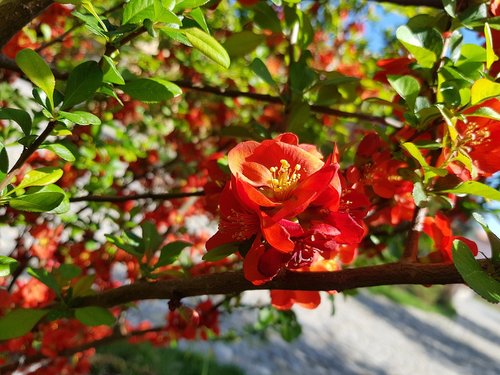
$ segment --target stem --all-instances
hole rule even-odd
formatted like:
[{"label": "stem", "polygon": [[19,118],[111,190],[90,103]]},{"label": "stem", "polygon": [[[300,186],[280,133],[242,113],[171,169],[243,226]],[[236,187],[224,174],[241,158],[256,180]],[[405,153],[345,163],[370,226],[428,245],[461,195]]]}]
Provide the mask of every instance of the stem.
[{"label": "stem", "polygon": [[90,195],[70,198],[70,202],[124,202],[132,200],[147,199],[152,199],[167,200],[206,195],[204,191],[196,191],[194,192],[165,193],[150,193],[134,194],[122,196],[93,195]]},{"label": "stem", "polygon": [[189,279],[183,279],[163,280],[152,283],[136,283],[105,291],[96,295],[81,297],[73,301],[73,306],[79,307],[86,306],[95,306],[110,307],[132,302],[137,300],[182,298],[192,296],[240,293],[247,290],[279,290],[340,291],[357,288],[384,285],[407,284],[415,284],[419,285],[463,283],[463,279],[453,265],[448,263],[430,264],[406,263],[393,263],[382,265],[363,267],[332,272],[284,272],[271,281],[263,285],[255,285],[244,278],[243,271],[217,273],[193,277]]},{"label": "stem", "polygon": [[423,223],[427,213],[427,208],[416,208],[412,224],[412,229],[409,231],[407,239],[405,248],[401,260],[403,262],[416,262],[418,257],[418,245],[421,232],[423,227]]},{"label": "stem", "polygon": [[45,140],[49,136],[56,125],[56,121],[50,121],[45,129],[35,140],[29,147],[25,148],[17,161],[0,184],[0,193],[4,189],[19,172],[21,168],[27,160],[39,147]]}]

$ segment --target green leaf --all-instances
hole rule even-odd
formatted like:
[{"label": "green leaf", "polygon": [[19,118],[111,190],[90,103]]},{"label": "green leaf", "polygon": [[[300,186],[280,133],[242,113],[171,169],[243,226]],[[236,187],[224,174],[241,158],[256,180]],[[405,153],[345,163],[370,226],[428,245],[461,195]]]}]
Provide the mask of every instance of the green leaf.
[{"label": "green leaf", "polygon": [[113,314],[108,310],[104,308],[95,306],[89,306],[75,309],[75,317],[82,323],[88,326],[96,326],[103,325],[112,326],[115,322],[115,318]]},{"label": "green leaf", "polygon": [[41,268],[40,269],[36,269],[29,267],[27,271],[29,275],[30,275],[37,279],[51,289],[59,296],[61,295],[61,289],[54,276],[45,269]]},{"label": "green leaf", "polygon": [[175,262],[184,248],[191,246],[193,244],[183,241],[174,241],[162,247],[160,251],[160,256],[155,266],[155,267],[159,267],[171,264]]},{"label": "green leaf", "polygon": [[406,142],[401,144],[401,145],[413,158],[417,160],[419,164],[423,167],[427,167],[429,165],[428,164],[424,158],[420,151],[416,145],[410,142]]},{"label": "green leaf", "polygon": [[31,134],[32,124],[32,120],[29,114],[25,111],[19,109],[7,108],[0,108],[0,119],[12,120],[18,124],[21,128],[23,132],[27,136]]},{"label": "green leaf", "polygon": [[103,78],[103,74],[97,62],[93,61],[86,61],[73,69],[69,76],[65,92],[64,101],[61,109],[64,110],[72,107],[91,98],[101,85]]},{"label": "green leaf", "polygon": [[455,18],[456,16],[456,0],[442,0],[444,8],[444,9],[451,17]]},{"label": "green leaf", "polygon": [[61,264],[60,266],[55,272],[57,275],[64,279],[69,280],[73,279],[81,275],[82,271],[82,269],[77,266],[73,264]]},{"label": "green leaf", "polygon": [[[9,200],[9,205],[14,209],[32,212],[48,212],[58,207],[63,202],[65,195],[63,191],[55,185],[49,185],[42,187],[35,187],[31,188],[23,195]],[[61,191],[53,191],[53,187],[57,188]]]},{"label": "green leaf", "polygon": [[157,78],[138,78],[140,79],[135,79],[126,83],[121,89],[135,99],[148,103],[156,103],[176,97],[182,94],[182,90],[176,85],[168,81]]},{"label": "green leaf", "polygon": [[9,312],[4,316],[0,318],[0,340],[8,340],[13,338],[20,337],[30,332],[37,323],[47,314],[48,310],[24,309],[16,309]]},{"label": "green leaf", "polygon": [[154,0],[131,0],[125,4],[122,22],[123,24],[132,23],[140,24],[146,19],[154,19],[155,17]]},{"label": "green leaf", "polygon": [[474,83],[471,89],[471,104],[475,104],[481,102],[486,99],[493,97],[497,97],[500,96],[500,83],[497,83],[485,78],[481,78]]},{"label": "green leaf", "polygon": [[210,0],[181,0],[176,4],[173,10],[173,12],[178,12],[182,11],[186,9],[193,9],[201,6],[207,3]]},{"label": "green leaf", "polygon": [[88,112],[82,111],[75,111],[71,112],[59,111],[59,118],[63,118],[68,120],[76,124],[83,125],[100,125],[101,121],[98,117]]},{"label": "green leaf", "polygon": [[237,242],[233,242],[229,243],[223,244],[207,252],[202,258],[205,261],[213,262],[221,260],[238,251],[238,247],[239,243]]},{"label": "green leaf", "polygon": [[128,236],[124,235],[120,237],[112,235],[106,235],[107,240],[119,248],[134,256],[139,259],[143,257],[143,253],[141,250],[141,246],[142,246],[140,242]]},{"label": "green leaf", "polygon": [[251,31],[246,30],[239,32],[233,34],[227,38],[223,45],[226,50],[231,58],[243,56],[250,53],[256,49],[265,39],[263,35],[255,33]]},{"label": "green leaf", "polygon": [[[9,159],[7,151],[5,147],[1,141],[0,143],[0,181],[4,178],[9,169]],[[0,193],[1,195],[1,190]]]},{"label": "green leaf", "polygon": [[500,201],[500,191],[497,190],[489,186],[484,184],[477,181],[465,181],[456,187],[452,189],[444,190],[441,192],[456,194],[467,194],[479,196],[488,199]]},{"label": "green leaf", "polygon": [[8,276],[14,272],[17,268],[18,266],[18,262],[14,259],[7,256],[0,255],[0,277],[4,277]]},{"label": "green leaf", "polygon": [[29,187],[34,186],[44,186],[55,183],[57,181],[62,177],[63,173],[62,169],[53,167],[44,167],[29,171],[24,177],[20,184],[15,189],[20,189]]},{"label": "green leaf", "polygon": [[154,21],[157,22],[162,22],[168,24],[181,25],[182,23],[178,16],[173,13],[171,9],[169,9],[170,5],[166,4],[164,0],[155,0],[154,5],[155,12],[155,16]]},{"label": "green leaf", "polygon": [[429,198],[426,193],[423,184],[420,182],[415,182],[414,184],[413,191],[413,195],[414,201],[416,206],[421,207],[425,207],[427,206],[429,202]]},{"label": "green leaf", "polygon": [[75,156],[72,151],[62,144],[58,143],[54,143],[52,144],[44,144],[39,148],[47,149],[53,152],[64,160],[67,161],[71,162],[75,161]]},{"label": "green leaf", "polygon": [[255,58],[250,65],[250,67],[254,73],[258,75],[262,80],[274,88],[278,91],[279,91],[279,87],[275,81],[272,77],[267,67],[262,61],[261,59],[257,58]]},{"label": "green leaf", "polygon": [[200,8],[194,8],[189,14],[189,16],[193,18],[196,22],[206,33],[210,34],[210,32],[204,16],[203,13]]},{"label": "green leaf", "polygon": [[252,8],[255,13],[254,18],[254,22],[261,28],[270,30],[276,33],[282,33],[281,23],[274,9],[265,2],[260,2]]},{"label": "green leaf", "polygon": [[490,229],[485,220],[479,213],[474,212],[472,215],[477,222],[481,225],[487,234],[489,239],[492,253],[491,260],[495,263],[500,261],[500,238]]},{"label": "green leaf", "polygon": [[466,114],[466,116],[477,117],[482,117],[492,119],[498,121],[500,121],[500,113],[496,112],[493,108],[484,106],[486,107],[481,107],[474,111],[474,112]]},{"label": "green leaf", "polygon": [[494,61],[498,60],[498,58],[495,53],[493,46],[493,39],[491,31],[491,29],[488,23],[485,23],[484,28],[484,32],[486,43],[486,66],[489,70]]},{"label": "green leaf", "polygon": [[141,226],[142,230],[143,245],[145,251],[151,253],[157,250],[163,241],[163,239],[158,232],[155,224],[149,221],[145,221]]},{"label": "green leaf", "polygon": [[413,30],[409,27],[404,25],[398,28],[396,32],[397,38],[405,47],[417,60],[420,65],[425,68],[431,68],[436,62],[439,56],[435,52],[443,49],[443,40],[441,34],[436,29],[432,28]]},{"label": "green leaf", "polygon": [[230,58],[228,54],[225,49],[221,46],[217,40],[202,30],[197,28],[190,28],[185,30],[184,31],[185,35],[194,48],[198,49],[202,53],[209,58],[223,67],[227,69],[230,64]]},{"label": "green leaf", "polygon": [[453,259],[455,266],[467,285],[483,298],[492,303],[498,303],[500,300],[500,283],[484,271],[476,260],[467,246],[462,242],[456,239],[453,244]]},{"label": "green leaf", "polygon": [[44,60],[34,51],[30,49],[23,49],[17,54],[15,59],[18,66],[23,72],[34,84],[42,89],[46,93],[53,109],[54,105],[53,97],[55,86],[55,78],[50,68]]},{"label": "green leaf", "polygon": [[390,75],[386,77],[391,85],[396,91],[406,102],[411,110],[414,110],[416,100],[420,91],[420,86],[419,82],[416,78],[409,76],[398,76]]}]

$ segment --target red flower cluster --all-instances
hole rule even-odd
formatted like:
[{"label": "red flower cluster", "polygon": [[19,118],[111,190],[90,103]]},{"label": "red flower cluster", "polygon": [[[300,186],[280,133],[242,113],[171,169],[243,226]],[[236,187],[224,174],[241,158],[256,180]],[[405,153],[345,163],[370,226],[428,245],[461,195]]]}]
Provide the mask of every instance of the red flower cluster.
[{"label": "red flower cluster", "polygon": [[[315,146],[307,144],[299,144],[297,136],[291,133],[284,133],[273,139],[261,142],[249,141],[239,144],[229,152],[228,159],[231,176],[220,196],[220,220],[218,232],[208,240],[206,246],[208,251],[228,243],[251,244],[249,250],[239,250],[244,259],[244,273],[246,278],[256,285],[269,281],[283,269],[309,270],[313,263],[327,259],[339,259],[340,250],[346,245],[357,245],[366,233],[362,220],[366,210],[350,210],[354,205],[347,194],[342,194],[342,183],[336,157],[331,157],[325,162]],[[357,246],[349,246],[353,253]]]}]

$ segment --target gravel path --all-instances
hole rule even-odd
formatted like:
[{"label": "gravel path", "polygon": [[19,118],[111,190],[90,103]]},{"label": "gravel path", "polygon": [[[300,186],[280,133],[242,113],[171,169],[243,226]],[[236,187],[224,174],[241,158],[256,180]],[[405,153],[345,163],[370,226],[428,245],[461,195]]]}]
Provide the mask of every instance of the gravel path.
[{"label": "gravel path", "polygon": [[[297,308],[296,312],[303,326],[303,335],[293,343],[287,343],[277,336],[271,336],[267,343],[253,337],[230,345],[221,342],[205,343],[182,343],[183,347],[199,351],[213,353],[219,361],[238,365],[250,375],[293,374],[329,375],[333,374],[352,375],[368,374],[389,375],[409,374],[416,375],[442,375],[463,374],[500,375],[500,308],[486,304],[472,296],[467,290],[463,290],[455,304],[459,315],[453,319],[394,304],[383,297],[364,294],[346,300],[341,294],[335,298],[335,315],[331,317],[331,305],[325,301],[318,309],[311,311]],[[255,315],[235,313],[223,326],[239,329],[247,322],[252,323]],[[267,299],[266,293],[252,292],[245,297],[253,301]]]}]

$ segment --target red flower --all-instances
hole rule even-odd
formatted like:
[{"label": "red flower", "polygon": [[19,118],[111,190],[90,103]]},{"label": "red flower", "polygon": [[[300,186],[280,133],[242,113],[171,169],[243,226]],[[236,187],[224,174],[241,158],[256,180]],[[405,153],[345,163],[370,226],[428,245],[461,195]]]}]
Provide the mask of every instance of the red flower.
[{"label": "red flower", "polygon": [[461,236],[453,236],[449,218],[441,213],[437,213],[434,217],[426,217],[424,223],[423,231],[433,239],[435,246],[439,252],[437,260],[448,261],[452,261],[452,251],[453,241],[456,239],[463,241],[470,249],[474,256],[477,255],[478,251],[477,245],[472,241]]},{"label": "red flower", "polygon": [[458,121],[456,127],[462,138],[459,142],[461,150],[465,151],[471,158],[482,176],[489,176],[500,170],[500,122],[494,119],[470,115],[480,108],[484,108],[488,107],[494,110],[495,112],[500,113],[500,100],[496,98],[488,100],[465,111],[466,121]]},{"label": "red flower", "polygon": [[278,220],[288,217],[294,217],[303,211],[324,191],[328,189],[332,191],[330,206],[337,206],[340,198],[340,182],[337,175],[338,165],[333,163],[325,163],[320,159],[318,151],[312,145],[299,145],[297,136],[290,133],[285,133],[272,140],[266,140],[261,143],[250,141],[241,143],[229,152],[229,166],[232,173],[236,178],[242,181],[242,188],[248,197],[259,206],[276,208],[272,215],[274,220]]}]

